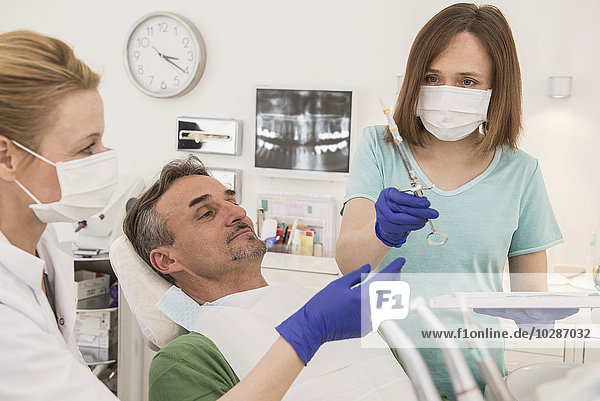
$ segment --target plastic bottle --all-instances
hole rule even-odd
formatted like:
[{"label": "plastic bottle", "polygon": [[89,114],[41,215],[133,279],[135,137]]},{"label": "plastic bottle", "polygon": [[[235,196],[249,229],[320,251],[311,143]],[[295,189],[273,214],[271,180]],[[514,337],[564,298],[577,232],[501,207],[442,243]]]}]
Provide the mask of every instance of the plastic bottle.
[{"label": "plastic bottle", "polygon": [[301,248],[300,254],[308,256],[313,256],[313,245],[314,239],[310,232],[308,232],[304,235],[300,236]]},{"label": "plastic bottle", "polygon": [[301,247],[300,230],[296,229],[293,234],[293,236],[291,244],[291,253],[294,254],[299,255],[301,252]]}]

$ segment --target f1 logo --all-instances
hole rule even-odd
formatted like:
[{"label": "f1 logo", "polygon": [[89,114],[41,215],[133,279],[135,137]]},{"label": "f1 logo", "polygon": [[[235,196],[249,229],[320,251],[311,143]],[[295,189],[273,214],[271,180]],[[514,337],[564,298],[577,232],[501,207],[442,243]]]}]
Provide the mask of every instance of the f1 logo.
[{"label": "f1 logo", "polygon": [[369,284],[369,297],[371,314],[372,330],[375,331],[378,329],[380,323],[385,320],[399,320],[404,319],[408,316],[410,296],[410,286],[407,282],[401,281],[375,281]]}]

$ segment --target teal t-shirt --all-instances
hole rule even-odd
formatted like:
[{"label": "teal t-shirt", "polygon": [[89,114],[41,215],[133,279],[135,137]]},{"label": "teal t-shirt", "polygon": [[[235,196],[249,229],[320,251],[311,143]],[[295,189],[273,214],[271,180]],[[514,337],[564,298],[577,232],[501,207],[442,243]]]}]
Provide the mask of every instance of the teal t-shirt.
[{"label": "teal t-shirt", "polygon": [[[426,240],[430,226],[411,233],[402,247],[391,249],[379,267],[386,266],[398,257],[406,257],[406,263],[402,270],[403,280],[407,280],[411,287],[411,296],[429,296],[468,291],[502,291],[502,273],[507,257],[515,256],[544,250],[563,241],[559,227],[554,216],[537,160],[521,150],[499,148],[487,169],[475,179],[456,189],[447,192],[435,187],[424,194],[441,216],[433,221],[437,229],[448,234],[448,242],[442,246],[432,246]],[[383,141],[384,126],[365,127],[352,163],[344,203],[358,197],[376,201],[382,189],[389,187],[410,188],[408,177],[400,156],[394,145]],[[450,384],[438,349],[421,349],[432,371],[432,375],[440,390],[452,395]],[[401,326],[420,348],[427,344],[417,338],[423,327],[415,317],[409,316]],[[462,327],[459,311],[438,309],[434,312],[450,328]],[[407,145],[410,162],[424,186],[433,185],[417,164]],[[492,351],[499,364],[503,368],[502,345],[497,343]],[[483,326],[497,322],[492,318],[479,315],[477,320]]]}]

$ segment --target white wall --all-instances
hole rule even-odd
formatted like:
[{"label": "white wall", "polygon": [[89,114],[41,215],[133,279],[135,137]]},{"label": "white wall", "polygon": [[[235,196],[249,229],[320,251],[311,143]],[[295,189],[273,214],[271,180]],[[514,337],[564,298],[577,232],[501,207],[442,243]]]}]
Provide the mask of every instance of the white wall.
[{"label": "white wall", "polygon": [[[165,162],[183,154],[176,151],[175,117],[186,116],[242,119],[244,124],[243,154],[239,157],[207,155],[202,158],[210,166],[243,169],[243,204],[254,219],[257,192],[274,190],[329,193],[342,200],[345,183],[275,179],[253,175],[254,127],[254,86],[261,84],[324,88],[351,88],[356,90],[357,100],[352,142],[355,148],[363,126],[384,123],[378,109],[377,96],[391,94],[396,88],[396,75],[402,74],[411,43],[421,26],[438,11],[452,2],[440,0],[304,0],[201,1],[185,0],[86,1],[78,0],[0,0],[0,31],[22,28],[31,29],[63,39],[74,47],[77,55],[103,74],[102,94],[104,98],[106,122],[105,144],[119,149],[119,160],[122,170],[149,180]],[[504,11],[513,29],[521,61],[524,90],[525,129],[520,146],[540,160],[551,199],[566,241],[554,251],[554,261],[567,264],[584,264],[588,241],[595,218],[600,216],[598,180],[594,174],[598,169],[600,110],[598,72],[600,68],[600,4],[595,0],[503,0],[492,2]],[[191,93],[177,99],[155,99],[142,94],[128,81],[122,58],[125,36],[132,24],[145,13],[159,10],[171,11],[187,16],[202,32],[207,48],[207,66],[203,78]],[[550,99],[547,95],[547,78],[551,75],[573,75],[573,97],[563,100]]]}]

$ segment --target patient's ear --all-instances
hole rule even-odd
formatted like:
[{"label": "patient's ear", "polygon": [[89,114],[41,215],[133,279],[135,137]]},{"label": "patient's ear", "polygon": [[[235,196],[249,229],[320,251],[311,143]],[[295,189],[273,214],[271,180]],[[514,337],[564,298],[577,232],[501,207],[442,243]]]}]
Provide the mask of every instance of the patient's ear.
[{"label": "patient's ear", "polygon": [[154,268],[158,271],[163,274],[169,274],[180,271],[184,270],[181,264],[180,264],[174,259],[172,259],[169,251],[167,247],[158,247],[160,248],[153,249],[150,253],[150,260]]}]

